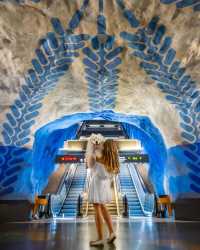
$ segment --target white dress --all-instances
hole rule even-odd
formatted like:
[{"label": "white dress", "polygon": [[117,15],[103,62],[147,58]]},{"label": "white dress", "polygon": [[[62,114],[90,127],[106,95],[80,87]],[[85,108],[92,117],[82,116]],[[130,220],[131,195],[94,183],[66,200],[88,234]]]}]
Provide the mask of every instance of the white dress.
[{"label": "white dress", "polygon": [[89,203],[94,203],[103,204],[110,203],[112,200],[112,192],[111,183],[113,175],[107,172],[103,164],[96,162],[94,166],[90,168],[91,173],[91,177],[89,189],[88,199]]}]

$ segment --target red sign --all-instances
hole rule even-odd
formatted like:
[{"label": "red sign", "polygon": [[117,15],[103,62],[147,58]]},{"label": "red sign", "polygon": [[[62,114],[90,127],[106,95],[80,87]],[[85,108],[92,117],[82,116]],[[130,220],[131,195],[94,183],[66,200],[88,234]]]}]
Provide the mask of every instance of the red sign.
[{"label": "red sign", "polygon": [[64,156],[60,157],[60,160],[65,161],[76,161],[79,159],[77,157],[73,156]]}]

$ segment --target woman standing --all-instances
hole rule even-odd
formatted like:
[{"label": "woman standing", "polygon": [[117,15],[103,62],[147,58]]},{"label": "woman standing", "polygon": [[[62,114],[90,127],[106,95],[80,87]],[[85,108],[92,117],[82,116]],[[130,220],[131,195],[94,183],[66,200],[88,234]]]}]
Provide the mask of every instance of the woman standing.
[{"label": "woman standing", "polygon": [[114,175],[119,174],[119,163],[118,152],[117,147],[114,141],[109,139],[104,142],[102,147],[101,154],[99,154],[99,150],[98,145],[93,145],[93,150],[88,153],[86,157],[87,165],[91,170],[91,180],[89,190],[88,199],[89,203],[93,204],[95,212],[95,220],[98,237],[98,239],[90,242],[90,246],[96,246],[103,245],[103,223],[102,216],[105,221],[109,231],[109,237],[107,240],[108,243],[112,243],[116,238],[116,234],[114,233],[111,215],[104,204],[112,202],[112,192],[111,183]]}]

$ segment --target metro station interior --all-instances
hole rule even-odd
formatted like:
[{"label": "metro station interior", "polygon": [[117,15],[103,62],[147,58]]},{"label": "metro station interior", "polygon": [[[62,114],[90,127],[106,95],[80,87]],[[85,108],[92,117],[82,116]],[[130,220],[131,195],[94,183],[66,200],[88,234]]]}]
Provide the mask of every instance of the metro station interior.
[{"label": "metro station interior", "polygon": [[88,199],[91,182],[91,168],[86,165],[86,151],[89,139],[92,134],[101,134],[105,140],[112,139],[117,147],[120,166],[120,172],[111,178],[112,201],[106,205],[113,222],[116,239],[110,244],[106,240],[108,233],[104,222],[104,243],[97,247],[102,249],[133,250],[200,250],[200,148],[199,144],[200,132],[200,93],[199,89],[200,43],[200,0],[49,0],[0,0],[0,180],[0,250],[25,249],[79,250],[94,249],[89,242],[97,237],[94,205]]}]

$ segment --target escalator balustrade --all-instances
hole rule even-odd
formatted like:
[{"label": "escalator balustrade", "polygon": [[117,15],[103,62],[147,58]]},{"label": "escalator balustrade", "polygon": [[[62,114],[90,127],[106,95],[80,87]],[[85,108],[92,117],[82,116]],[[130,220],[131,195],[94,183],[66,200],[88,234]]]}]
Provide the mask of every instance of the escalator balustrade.
[{"label": "escalator balustrade", "polygon": [[74,176],[68,193],[61,208],[59,213],[59,217],[76,217],[77,213],[77,207],[79,195],[83,192],[85,183],[86,175],[86,171],[85,166],[84,164],[80,164],[76,169],[75,175]]},{"label": "escalator balustrade", "polygon": [[136,191],[135,186],[129,171],[127,164],[122,164],[120,171],[119,177],[120,181],[121,189],[122,193],[126,194],[127,199],[128,203],[128,215],[130,216],[137,217],[145,216],[142,209],[138,196]]}]

